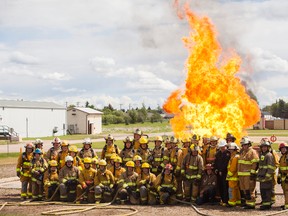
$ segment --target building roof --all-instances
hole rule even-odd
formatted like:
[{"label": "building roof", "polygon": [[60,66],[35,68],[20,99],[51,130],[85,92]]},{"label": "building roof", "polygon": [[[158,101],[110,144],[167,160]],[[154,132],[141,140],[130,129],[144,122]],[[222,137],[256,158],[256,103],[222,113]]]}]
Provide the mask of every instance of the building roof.
[{"label": "building roof", "polygon": [[82,107],[75,107],[72,109],[76,109],[80,111],[84,112],[88,114],[101,114],[102,116],[103,113],[94,109],[90,108]]},{"label": "building roof", "polygon": [[50,109],[66,109],[66,107],[62,106],[52,102],[46,102],[32,101],[14,100],[0,100],[0,107],[9,108],[27,108]]}]

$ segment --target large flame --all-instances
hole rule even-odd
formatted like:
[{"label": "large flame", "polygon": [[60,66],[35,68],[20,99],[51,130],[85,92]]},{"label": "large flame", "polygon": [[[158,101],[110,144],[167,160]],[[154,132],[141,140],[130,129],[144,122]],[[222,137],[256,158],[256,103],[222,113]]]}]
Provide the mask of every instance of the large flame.
[{"label": "large flame", "polygon": [[172,93],[163,106],[166,112],[174,114],[174,118],[169,121],[176,137],[181,138],[187,137],[191,131],[196,134],[209,136],[214,135],[224,138],[229,131],[238,139],[246,133],[244,129],[258,122],[260,115],[260,111],[256,102],[249,97],[244,86],[241,83],[239,78],[234,75],[240,70],[241,59],[236,53],[232,52],[229,57],[225,57],[220,44],[217,40],[215,30],[208,17],[199,17],[192,12],[186,4],[185,9],[186,17],[192,30],[189,36],[182,39],[189,52],[189,56],[186,63],[187,75],[185,89],[178,89]]}]

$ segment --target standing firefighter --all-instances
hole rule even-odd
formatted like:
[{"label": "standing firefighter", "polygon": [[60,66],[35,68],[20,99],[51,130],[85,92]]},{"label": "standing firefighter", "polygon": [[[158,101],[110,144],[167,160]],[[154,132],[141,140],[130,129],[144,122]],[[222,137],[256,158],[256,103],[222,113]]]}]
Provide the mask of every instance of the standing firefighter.
[{"label": "standing firefighter", "polygon": [[157,136],[155,140],[154,139],[155,146],[153,150],[152,151],[152,155],[153,161],[152,159],[151,165],[152,167],[151,172],[157,176],[158,175],[161,173],[164,167],[163,159],[164,153],[164,147],[162,147],[162,144],[163,140],[162,136]]},{"label": "standing firefighter", "polygon": [[32,201],[38,201],[43,200],[43,179],[45,170],[48,168],[48,165],[46,161],[42,156],[42,151],[39,149],[35,149],[35,150],[33,153],[34,156],[31,162],[32,166],[31,175],[32,173],[32,179],[31,177],[32,183]]},{"label": "standing firefighter", "polygon": [[65,166],[60,170],[59,174],[59,178],[60,186],[59,185],[60,193],[60,200],[65,202],[66,201],[74,201],[76,198],[76,188],[78,183],[80,172],[78,168],[74,166],[73,165],[73,158],[70,156],[66,156],[65,161]]},{"label": "standing firefighter", "polygon": [[63,167],[64,167],[66,163],[65,159],[67,155],[68,157],[69,153],[69,143],[66,141],[62,141],[61,146],[61,151],[59,152],[57,157],[58,159],[59,170]]},{"label": "standing firefighter", "polygon": [[205,159],[204,164],[208,164],[208,163],[212,164],[213,167],[214,165],[215,157],[217,150],[218,139],[219,140],[216,136],[211,136],[210,139],[210,144],[205,153]]},{"label": "standing firefighter", "polygon": [[232,142],[230,142],[228,146],[228,149],[230,153],[230,159],[227,168],[227,176],[226,180],[228,181],[229,191],[229,198],[228,202],[229,206],[233,207],[241,204],[241,199],[239,186],[238,169],[238,161],[240,156],[239,153],[239,148],[236,143]]},{"label": "standing firefighter", "polygon": [[252,147],[252,143],[248,137],[243,137],[240,142],[240,143],[242,147],[240,154],[240,156],[238,162],[238,172],[240,188],[241,198],[245,199],[240,201],[242,202],[243,204],[245,200],[245,203],[244,209],[254,209],[255,207],[255,197],[256,177],[256,173],[259,160],[259,157],[257,153]]},{"label": "standing firefighter", "polygon": [[262,201],[262,205],[260,206],[260,210],[267,210],[271,208],[272,203],[272,199],[273,179],[273,175],[276,168],[273,156],[271,152],[270,153],[271,144],[270,142],[265,140],[260,145],[261,153],[259,163],[259,168],[257,176],[257,181],[261,182],[260,183],[260,190]]},{"label": "standing firefighter", "polygon": [[192,144],[190,147],[190,151],[185,157],[182,163],[181,169],[181,173],[183,177],[184,193],[185,200],[188,202],[195,202],[199,192],[199,188],[200,186],[203,169],[203,160],[201,156],[199,154],[199,146]]},{"label": "standing firefighter", "polygon": [[50,160],[54,160],[58,161],[58,154],[61,150],[61,145],[60,147],[61,142],[60,138],[56,137],[55,137],[52,142],[53,147],[50,148],[47,152],[45,156],[46,161],[49,162]]},{"label": "standing firefighter", "polygon": [[34,143],[34,147],[35,149],[39,148],[43,153],[44,155],[43,148],[43,141],[40,139],[36,139]]},{"label": "standing firefighter", "polygon": [[140,146],[140,142],[139,141],[143,134],[143,133],[140,129],[136,129],[133,135],[134,139],[133,140],[133,147],[136,151]]},{"label": "standing firefighter", "polygon": [[103,159],[99,161],[99,168],[97,172],[97,174],[94,180],[95,190],[95,203],[98,204],[101,202],[110,202],[112,199],[113,189],[115,181],[112,172],[107,169],[107,162]]},{"label": "standing firefighter", "polygon": [[[27,143],[25,147],[25,152],[24,152],[19,155],[16,169],[17,175],[20,179],[21,183],[21,199],[24,200],[28,198],[28,197],[32,197],[31,177],[31,161],[33,157],[33,144],[31,143]],[[27,190],[28,187],[28,191]]]},{"label": "standing firefighter", "polygon": [[124,164],[125,163],[129,161],[132,161],[135,154],[135,150],[133,148],[133,144],[132,146],[133,139],[127,136],[123,142],[124,143],[124,147],[120,153],[120,157],[122,158]]},{"label": "standing firefighter", "polygon": [[161,174],[158,175],[156,179],[155,186],[156,187],[160,197],[160,204],[175,204],[177,203],[176,198],[177,182],[175,177],[173,173],[173,167],[170,163],[166,164],[164,169]]},{"label": "standing firefighter", "polygon": [[69,147],[69,155],[73,157],[73,166],[75,166],[79,168],[79,170],[82,170],[84,167],[84,165],[80,157],[78,155],[77,157],[78,149],[76,145],[72,145],[70,146]]},{"label": "standing firefighter", "polygon": [[105,146],[103,147],[101,155],[101,159],[105,159],[107,162],[108,164],[110,160],[110,158],[113,154],[117,154],[117,156],[120,152],[120,151],[117,145],[115,144],[114,143],[115,140],[112,135],[109,134],[106,138],[105,136],[104,138],[106,142]]},{"label": "standing firefighter", "polygon": [[120,177],[118,182],[119,184],[119,188],[122,188],[119,193],[119,196],[121,204],[123,204],[129,200],[131,204],[138,204],[140,203],[139,196],[140,198],[140,194],[138,190],[137,189],[137,181],[138,175],[135,171],[134,173],[135,163],[132,161],[128,161],[126,164],[127,169],[126,172],[122,173]]},{"label": "standing firefighter", "polygon": [[136,154],[139,155],[142,159],[143,164],[145,162],[146,162],[150,163],[152,154],[150,149],[148,148],[148,144],[149,142],[147,138],[143,137],[141,137],[139,141],[140,145],[141,146],[137,149]]},{"label": "standing firefighter", "polygon": [[282,155],[281,154],[279,170],[277,181],[278,184],[281,184],[283,191],[285,199],[285,203],[282,207],[281,205],[282,210],[284,210],[288,209],[288,147],[287,143],[280,143],[279,147],[279,151],[280,151]]},{"label": "standing firefighter", "polygon": [[[96,170],[91,167],[92,159],[89,157],[85,157],[83,163],[84,161],[84,167],[80,172],[79,180],[79,184],[77,186],[77,195],[78,203],[88,203],[86,202],[92,203],[94,200],[94,192],[93,188],[94,184],[94,180],[96,176]],[[92,192],[92,197],[91,195]],[[81,196],[82,194],[82,198]]]},{"label": "standing firefighter", "polygon": [[182,150],[181,148],[182,152],[182,154],[183,160],[186,156],[191,150],[190,151],[191,142],[190,138],[184,138],[181,140],[182,144]]},{"label": "standing firefighter", "polygon": [[[57,188],[59,184],[59,178],[57,170],[58,165],[56,160],[51,160],[48,162],[48,166],[49,165],[47,170],[44,174],[44,180],[43,178],[44,185],[44,189],[46,197],[46,199],[50,199],[54,193]],[[53,200],[58,200],[59,198],[59,191],[57,191],[57,196],[54,198],[53,196]]]},{"label": "standing firefighter", "polygon": [[147,204],[151,205],[155,205],[157,200],[156,199],[157,193],[154,186],[156,178],[156,176],[152,173],[150,173],[149,168],[150,170],[150,165],[147,163],[143,163],[141,167],[142,171],[137,180],[137,184],[140,194],[140,200],[141,204],[145,205]]},{"label": "standing firefighter", "polygon": [[83,144],[83,145],[82,149],[78,152],[78,155],[81,159],[83,163],[84,159],[84,158],[88,157],[90,158],[94,158],[98,159],[97,153],[96,155],[92,147],[92,142],[90,138],[85,138],[82,144]]}]

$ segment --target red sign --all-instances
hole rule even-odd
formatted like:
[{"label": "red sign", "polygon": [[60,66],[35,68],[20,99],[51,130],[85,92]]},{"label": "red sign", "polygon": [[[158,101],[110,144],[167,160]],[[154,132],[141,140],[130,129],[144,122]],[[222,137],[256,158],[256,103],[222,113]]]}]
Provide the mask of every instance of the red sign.
[{"label": "red sign", "polygon": [[271,143],[272,142],[275,142],[277,139],[278,138],[274,135],[273,134],[270,138]]}]

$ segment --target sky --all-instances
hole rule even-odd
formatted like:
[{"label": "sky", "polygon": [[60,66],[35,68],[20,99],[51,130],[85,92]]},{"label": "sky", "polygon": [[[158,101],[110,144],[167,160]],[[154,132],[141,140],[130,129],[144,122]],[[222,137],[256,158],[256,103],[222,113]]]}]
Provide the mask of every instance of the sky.
[{"label": "sky", "polygon": [[[5,99],[37,101],[50,101],[62,105],[71,104],[84,106],[86,101],[100,109],[109,104],[116,108],[130,108],[141,107],[143,103],[147,106],[154,107],[161,106],[172,91],[184,85],[186,75],[185,70],[185,62],[188,56],[188,52],[183,43],[182,38],[189,35],[190,30],[186,20],[179,19],[173,6],[174,0],[66,0],[0,0],[0,99]],[[242,67],[237,76],[244,80],[257,97],[260,107],[274,103],[279,98],[288,101],[288,0],[257,0],[252,1],[228,0],[188,0],[191,10],[201,16],[209,16],[217,31],[217,36],[224,50],[233,49],[240,55],[243,61]],[[186,2],[179,0],[180,4]]]}]

